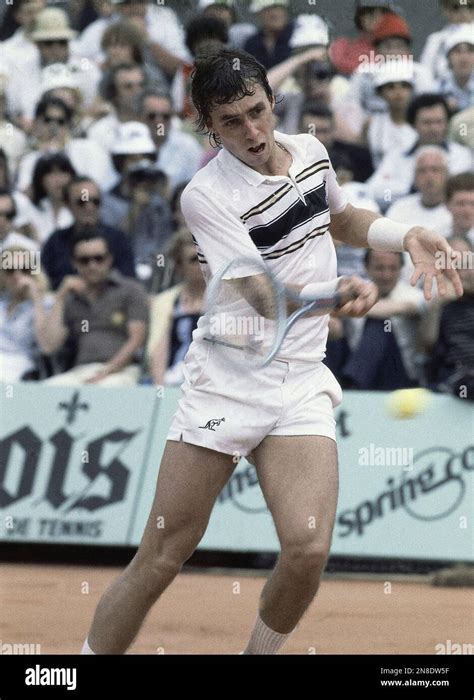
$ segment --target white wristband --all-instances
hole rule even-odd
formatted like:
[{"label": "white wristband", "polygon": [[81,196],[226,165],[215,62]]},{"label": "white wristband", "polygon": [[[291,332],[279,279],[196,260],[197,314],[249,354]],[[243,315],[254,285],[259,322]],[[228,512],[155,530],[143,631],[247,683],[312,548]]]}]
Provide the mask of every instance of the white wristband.
[{"label": "white wristband", "polygon": [[408,225],[395,222],[390,219],[382,217],[375,220],[369,227],[367,238],[369,247],[375,250],[393,252],[404,252],[403,242],[405,235],[413,228],[413,224]]},{"label": "white wristband", "polygon": [[342,278],[342,276],[329,281],[308,284],[304,286],[300,292],[300,299],[303,301],[311,301],[315,299],[321,299],[332,298],[336,293],[339,282]]}]

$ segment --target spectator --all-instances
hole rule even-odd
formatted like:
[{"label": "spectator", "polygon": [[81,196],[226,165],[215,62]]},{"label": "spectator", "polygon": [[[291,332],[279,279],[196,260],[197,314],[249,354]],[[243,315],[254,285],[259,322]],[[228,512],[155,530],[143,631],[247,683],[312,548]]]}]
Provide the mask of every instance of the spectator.
[{"label": "spectator", "polygon": [[12,193],[6,189],[0,189],[0,249],[5,249],[12,246],[19,246],[28,250],[35,251],[39,249],[38,244],[27,236],[19,232],[13,223],[16,218],[18,213],[15,199]]},{"label": "spectator", "polygon": [[180,200],[183,192],[188,183],[186,181],[179,184],[173,191],[170,203],[172,214],[173,228],[175,232],[181,228],[186,226],[186,222],[183,213],[182,213]]},{"label": "spectator", "polygon": [[16,0],[12,7],[13,16],[18,26],[13,35],[3,42],[2,47],[2,51],[7,59],[13,67],[18,56],[28,54],[34,57],[35,53],[35,46],[31,36],[35,28],[36,18],[38,14],[44,7],[44,0]]},{"label": "spectator", "polygon": [[330,57],[333,64],[339,73],[350,75],[360,66],[362,57],[369,55],[374,48],[373,33],[376,26],[385,14],[396,9],[392,0],[357,0],[354,21],[359,33],[357,38],[339,36],[330,45]]},{"label": "spectator", "polygon": [[11,383],[20,381],[25,374],[35,368],[40,354],[47,351],[47,333],[45,327],[45,312],[52,307],[52,298],[47,294],[48,288],[46,278],[37,267],[29,266],[31,259],[31,251],[18,245],[13,245],[2,248],[2,255],[8,252],[13,260],[21,261],[21,266],[0,267],[0,382]]},{"label": "spectator", "polygon": [[171,214],[168,203],[160,194],[157,186],[160,179],[160,173],[154,166],[156,159],[156,149],[146,126],[139,122],[129,122],[120,126],[118,139],[112,150],[114,164],[120,177],[118,184],[104,197],[102,216],[105,223],[126,233],[131,241],[139,277],[145,281],[150,279],[156,264],[156,256],[164,251],[172,231]]},{"label": "spectator", "polygon": [[148,127],[156,149],[157,156],[155,164],[157,168],[164,172],[168,178],[170,186],[173,190],[181,182],[190,180],[197,171],[204,152],[194,137],[180,129],[173,121],[174,115],[170,95],[154,90],[147,90],[138,97],[138,112],[143,118]]},{"label": "spectator", "polygon": [[452,177],[447,180],[446,191],[447,207],[452,216],[452,221],[451,236],[466,238],[474,247],[474,172],[465,172]]},{"label": "spectator", "polygon": [[289,0],[251,0],[250,11],[254,14],[260,29],[246,40],[243,48],[251,54],[267,69],[275,66],[290,57],[291,51],[289,42],[293,31],[293,24],[289,18]]},{"label": "spectator", "polygon": [[140,376],[140,353],[145,343],[148,320],[148,298],[139,284],[112,269],[112,257],[105,237],[94,231],[77,236],[72,247],[73,263],[79,274],[65,277],[58,290],[53,308],[46,318],[47,353],[52,354],[61,348],[67,339],[76,345],[76,355],[72,369],[46,380],[49,384],[70,386],[95,383],[104,386],[123,386],[136,384]]},{"label": "spectator", "polygon": [[205,285],[192,236],[187,229],[183,228],[176,233],[171,240],[168,255],[181,281],[179,284],[157,295],[152,304],[149,339],[147,349],[153,383],[160,385],[179,385],[184,381],[183,368],[183,361],[192,339],[192,334],[204,309],[204,299]]},{"label": "spectator", "polygon": [[329,108],[320,105],[319,100],[311,99],[302,105],[299,127],[299,133],[310,133],[320,140],[328,151],[329,156],[332,161],[342,155],[346,157],[352,173],[351,180],[364,183],[373,172],[371,157],[369,150],[365,146],[349,143],[336,138],[336,126],[334,114]]},{"label": "spectator", "polygon": [[430,145],[440,146],[447,153],[449,173],[453,175],[471,169],[472,161],[472,156],[468,148],[447,140],[449,109],[445,100],[441,95],[433,94],[423,94],[415,97],[409,106],[407,114],[408,121],[415,129],[417,133],[417,140],[410,150],[401,154],[396,152],[387,154],[368,182],[373,195],[382,210],[386,210],[388,206],[399,198],[409,193],[413,183],[416,152],[421,146]]},{"label": "spectator", "polygon": [[75,74],[78,86],[82,93],[85,105],[89,106],[95,98],[100,75],[99,71],[95,64],[84,60],[79,56],[71,57],[70,48],[70,43],[77,33],[71,29],[66,13],[61,9],[54,7],[46,7],[37,14],[34,31],[30,35],[36,45],[35,53],[30,55],[15,54],[15,70],[10,77],[8,85],[10,107],[14,113],[19,115],[25,128],[29,130],[37,102],[40,97],[41,71],[46,66],[58,63],[68,65]]},{"label": "spectator", "polygon": [[108,247],[113,260],[113,267],[123,275],[129,277],[135,277],[135,268],[133,254],[128,237],[122,232],[104,224],[100,217],[101,194],[98,185],[93,181],[85,177],[74,177],[66,187],[66,194],[65,199],[73,218],[73,224],[68,227],[55,231],[46,242],[42,251],[42,261],[44,269],[48,276],[53,289],[57,289],[65,277],[74,273],[74,268],[72,264],[72,250],[73,242],[79,234],[89,231],[98,231],[106,238]]},{"label": "spectator", "polygon": [[451,111],[458,112],[474,105],[474,28],[466,27],[454,32],[446,39],[445,47],[448,65],[448,73],[438,80],[438,90],[446,99]]},{"label": "spectator", "polygon": [[[227,27],[223,22],[213,17],[199,16],[190,21],[186,30],[186,45],[193,59],[198,55],[225,46],[229,39]],[[194,64],[191,60],[184,63],[175,74],[171,89],[171,93],[175,111],[184,119],[193,120],[197,115],[191,99],[191,75],[194,69]]]},{"label": "spectator", "polygon": [[372,389],[388,391],[417,385],[421,376],[420,363],[417,350],[418,330],[418,322],[425,309],[425,303],[422,291],[402,282],[400,278],[403,259],[402,253],[376,251],[368,249],[366,253],[365,260],[368,276],[379,288],[380,299],[363,318],[346,319],[347,338],[351,354],[343,369],[346,384],[354,388],[367,390]]},{"label": "spectator", "polygon": [[414,144],[417,138],[415,129],[407,122],[407,109],[413,94],[413,80],[412,71],[399,64],[386,64],[375,74],[374,85],[377,93],[386,103],[388,107],[388,112],[382,112],[374,114],[370,117],[367,127],[367,141],[375,168],[379,165],[385,155],[392,151],[404,152],[410,149]]},{"label": "spectator", "polygon": [[221,21],[226,25],[229,35],[230,45],[239,48],[243,48],[246,40],[255,33],[256,29],[254,24],[248,23],[237,23],[237,18],[234,0],[199,0],[198,9],[204,17],[212,17]]},{"label": "spectator", "polygon": [[386,13],[374,29],[375,56],[370,55],[350,77],[350,86],[342,107],[348,126],[355,134],[361,134],[368,117],[378,112],[388,112],[388,106],[380,96],[376,93],[374,81],[376,73],[376,69],[382,61],[393,63],[401,63],[411,68],[413,72],[413,86],[415,94],[428,92],[434,90],[435,83],[428,69],[415,61],[411,52],[411,44],[412,40],[410,28],[404,19],[395,13]]},{"label": "spectator", "polygon": [[423,226],[436,231],[447,237],[451,227],[451,215],[446,205],[446,185],[448,178],[448,159],[445,151],[438,146],[424,146],[417,150],[415,158],[415,173],[414,184],[417,192],[398,199],[388,210],[385,216],[401,223]]},{"label": "spectator", "polygon": [[77,81],[75,73],[70,66],[60,63],[47,65],[41,72],[40,99],[47,98],[58,98],[72,111],[71,128],[70,126],[72,136],[76,137],[80,137],[84,136],[84,125],[87,119],[90,119],[88,109],[88,115],[85,114],[82,94]]},{"label": "spectator", "polygon": [[164,71],[168,78],[172,77],[183,60],[187,60],[188,56],[184,44],[184,37],[182,27],[174,11],[162,3],[154,4],[145,0],[116,0],[113,4],[115,10],[111,16],[102,16],[87,27],[81,35],[77,44],[79,53],[97,63],[103,62],[104,57],[101,51],[101,41],[104,33],[108,26],[120,21],[126,20],[134,24],[141,30],[144,42],[148,47],[151,57],[157,67]]},{"label": "spectator", "polygon": [[103,97],[111,106],[110,113],[91,125],[88,130],[88,136],[96,143],[110,152],[116,140],[121,124],[137,119],[136,100],[146,86],[145,70],[142,66],[131,64],[119,64],[110,70],[101,87]]},{"label": "spectator", "polygon": [[464,238],[453,238],[448,240],[451,246],[460,256],[460,266],[458,270],[464,287],[464,295],[457,299],[454,293],[443,297],[438,297],[430,306],[428,314],[422,327],[422,336],[425,349],[430,359],[428,366],[428,374],[430,387],[436,390],[447,391],[461,398],[474,400],[474,255],[472,245]]},{"label": "spectator", "polygon": [[10,170],[9,174],[12,179],[15,176],[19,162],[27,149],[27,140],[23,131],[13,124],[7,112],[7,105],[6,86],[7,76],[0,72],[0,147],[7,156]]},{"label": "spectator", "polygon": [[51,97],[44,97],[36,107],[34,134],[36,138],[36,148],[28,152],[21,160],[19,165],[17,186],[23,192],[31,187],[33,173],[36,162],[43,155],[62,152],[69,158],[76,172],[101,182],[106,187],[111,184],[112,168],[109,156],[95,141],[87,138],[73,138],[71,131],[73,114],[70,108],[63,102],[57,98]]},{"label": "spectator", "polygon": [[441,30],[433,33],[428,36],[421,56],[421,63],[427,67],[432,73],[436,79],[442,78],[447,74],[448,70],[445,47],[447,41],[453,33],[457,32],[460,28],[469,28],[465,25],[470,25],[471,31],[474,31],[474,7],[464,0],[440,0],[440,5],[444,14],[448,21],[445,27]]},{"label": "spectator", "polygon": [[44,243],[55,229],[63,229],[72,225],[73,218],[65,200],[65,190],[67,186],[76,175],[74,168],[67,157],[61,153],[40,157],[36,162],[32,180],[31,213],[30,221],[36,232],[37,241]]}]

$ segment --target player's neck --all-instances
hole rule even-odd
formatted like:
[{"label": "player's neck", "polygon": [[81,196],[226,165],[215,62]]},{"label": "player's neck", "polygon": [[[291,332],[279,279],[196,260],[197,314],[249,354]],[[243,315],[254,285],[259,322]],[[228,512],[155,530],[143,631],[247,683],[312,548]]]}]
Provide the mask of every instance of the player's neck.
[{"label": "player's neck", "polygon": [[289,173],[289,169],[292,163],[293,159],[291,155],[284,146],[276,142],[274,142],[273,150],[267,162],[257,169],[262,175],[273,176],[283,176],[287,177]]}]

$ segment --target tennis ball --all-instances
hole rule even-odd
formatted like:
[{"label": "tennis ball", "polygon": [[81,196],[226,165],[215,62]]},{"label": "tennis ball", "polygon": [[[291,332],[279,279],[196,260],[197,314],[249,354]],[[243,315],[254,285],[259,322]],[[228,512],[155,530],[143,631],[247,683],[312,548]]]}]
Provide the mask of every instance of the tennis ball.
[{"label": "tennis ball", "polygon": [[403,389],[392,392],[387,398],[386,405],[388,412],[395,418],[400,419],[411,418],[424,412],[430,402],[430,392],[423,388],[413,388],[411,389]]}]

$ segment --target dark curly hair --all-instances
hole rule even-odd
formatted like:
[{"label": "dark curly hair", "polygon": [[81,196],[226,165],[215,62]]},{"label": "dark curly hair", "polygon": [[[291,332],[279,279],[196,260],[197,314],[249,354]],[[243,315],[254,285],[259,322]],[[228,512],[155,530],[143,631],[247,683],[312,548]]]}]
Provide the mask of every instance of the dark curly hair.
[{"label": "dark curly hair", "polygon": [[[196,129],[203,133],[209,133],[208,127],[211,111],[214,106],[229,103],[255,94],[255,85],[261,85],[270,102],[273,98],[273,92],[268,80],[265,68],[250,54],[243,50],[223,48],[197,58],[192,76],[192,84],[191,97],[198,114],[196,121]],[[215,134],[210,134],[211,145],[221,145]]]}]

